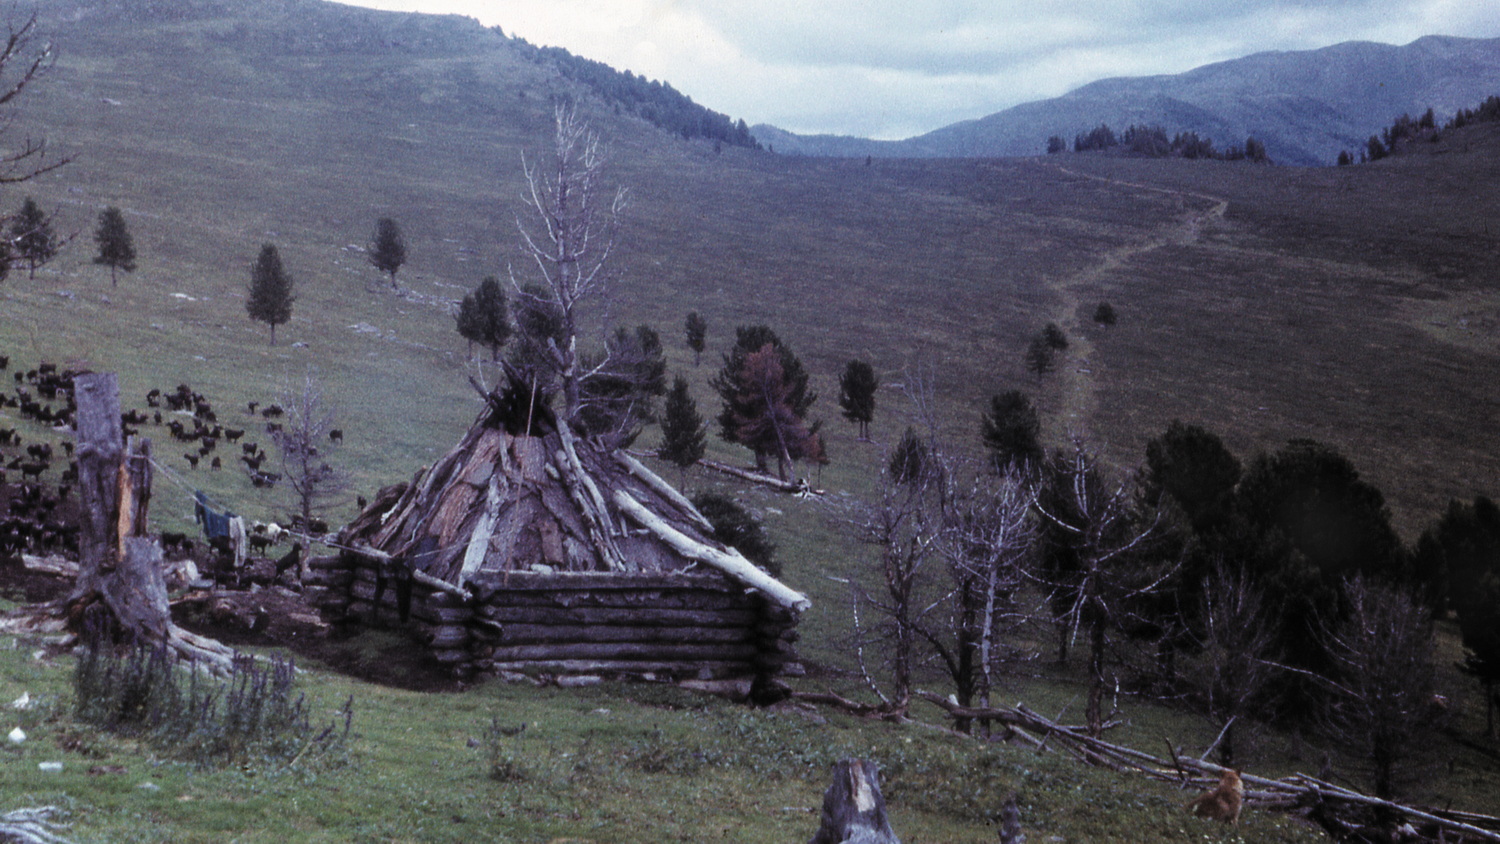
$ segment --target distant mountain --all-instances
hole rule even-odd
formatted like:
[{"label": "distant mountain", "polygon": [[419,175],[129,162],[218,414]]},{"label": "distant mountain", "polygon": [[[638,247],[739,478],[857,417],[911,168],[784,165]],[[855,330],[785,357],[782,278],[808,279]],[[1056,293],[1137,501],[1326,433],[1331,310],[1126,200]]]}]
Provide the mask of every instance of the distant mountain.
[{"label": "distant mountain", "polygon": [[931,157],[1023,156],[1043,153],[1048,136],[1073,137],[1104,122],[1119,131],[1132,124],[1159,124],[1170,132],[1191,131],[1212,137],[1218,145],[1241,144],[1251,135],[1264,142],[1273,161],[1297,164],[1331,164],[1342,149],[1354,150],[1402,113],[1418,114],[1430,107],[1442,118],[1500,92],[1500,40],[1429,36],[1401,46],[1364,42],[1348,42],[1312,51],[1268,52],[1204,66],[1181,74],[1100,80],[1053,99],[1022,104],[979,119],[957,123],[907,140],[892,142],[796,135],[767,126],[751,127],[756,137],[780,153],[812,155]]}]

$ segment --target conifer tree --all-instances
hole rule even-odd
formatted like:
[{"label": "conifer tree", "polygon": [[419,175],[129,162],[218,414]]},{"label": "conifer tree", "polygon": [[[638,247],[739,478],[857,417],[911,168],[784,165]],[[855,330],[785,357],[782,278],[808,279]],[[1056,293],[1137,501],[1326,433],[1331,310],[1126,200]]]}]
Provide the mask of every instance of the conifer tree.
[{"label": "conifer tree", "polygon": [[1055,358],[1056,350],[1045,335],[1037,335],[1030,343],[1025,354],[1025,365],[1028,370],[1036,375],[1039,385],[1043,376],[1055,369]]},{"label": "conifer tree", "polygon": [[51,221],[33,198],[28,197],[16,217],[12,220],[9,239],[13,249],[12,260],[25,262],[28,266],[30,278],[34,278],[36,268],[50,261],[58,253],[59,243],[51,228]]},{"label": "conifer tree", "polygon": [[369,262],[382,272],[389,274],[393,288],[400,290],[396,279],[397,270],[406,262],[406,250],[400,228],[393,218],[383,217],[378,220],[369,253]]},{"label": "conifer tree", "polygon": [[477,288],[462,299],[456,317],[458,333],[470,343],[470,358],[473,344],[477,343],[490,348],[492,361],[498,361],[500,350],[510,337],[512,329],[509,319],[509,307],[505,293],[496,277],[490,276],[484,279]]},{"label": "conifer tree", "polygon": [[995,467],[1003,471],[1010,464],[1034,471],[1039,467],[1044,455],[1040,439],[1040,424],[1038,414],[1029,398],[1019,391],[1009,391],[992,397],[989,412],[981,417],[981,437]]},{"label": "conifer tree", "polygon": [[276,325],[289,321],[294,299],[292,278],[285,270],[276,247],[265,243],[252,270],[246,305],[247,312],[252,319],[267,323],[270,327],[270,344],[274,346]]},{"label": "conifer tree", "polygon": [[707,325],[703,317],[693,310],[686,316],[685,329],[687,347],[695,353],[695,367],[701,362],[701,355],[705,348],[706,332]]},{"label": "conifer tree", "polygon": [[132,272],[136,267],[136,252],[122,212],[118,207],[109,206],[100,213],[98,225],[94,236],[100,252],[92,261],[96,264],[108,265],[111,269],[112,286],[117,286],[118,271]]},{"label": "conifer tree", "polygon": [[705,452],[706,427],[689,392],[688,382],[682,376],[676,376],[666,397],[662,422],[662,442],[657,452],[657,456],[672,463],[685,470],[702,458]]},{"label": "conifer tree", "polygon": [[898,484],[916,484],[927,480],[929,474],[935,467],[926,445],[911,426],[908,426],[897,446],[892,453],[888,465],[888,474]]},{"label": "conifer tree", "polygon": [[875,407],[875,394],[879,385],[878,377],[870,363],[860,360],[850,360],[840,379],[840,394],[839,403],[845,418],[857,423],[859,429],[858,438],[862,441],[870,440],[869,427],[872,420]]},{"label": "conifer tree", "polygon": [[764,471],[770,456],[777,456],[779,476],[785,481],[790,462],[821,453],[820,443],[814,443],[818,425],[805,423],[806,415],[817,396],[807,390],[808,377],[800,362],[768,326],[761,325],[737,328],[737,344],[725,358],[724,366],[711,383],[725,404],[718,418],[722,439],[749,447],[755,455],[757,467]]}]

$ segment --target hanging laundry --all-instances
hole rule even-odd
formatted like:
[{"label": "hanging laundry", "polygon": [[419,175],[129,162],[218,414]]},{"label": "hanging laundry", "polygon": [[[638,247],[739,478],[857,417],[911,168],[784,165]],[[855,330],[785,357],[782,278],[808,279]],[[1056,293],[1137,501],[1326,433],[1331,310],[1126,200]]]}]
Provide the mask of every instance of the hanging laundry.
[{"label": "hanging laundry", "polygon": [[196,522],[202,525],[205,537],[211,542],[217,539],[230,540],[230,521],[235,515],[229,512],[219,513],[208,507],[206,495],[200,491],[194,491],[194,517]]}]

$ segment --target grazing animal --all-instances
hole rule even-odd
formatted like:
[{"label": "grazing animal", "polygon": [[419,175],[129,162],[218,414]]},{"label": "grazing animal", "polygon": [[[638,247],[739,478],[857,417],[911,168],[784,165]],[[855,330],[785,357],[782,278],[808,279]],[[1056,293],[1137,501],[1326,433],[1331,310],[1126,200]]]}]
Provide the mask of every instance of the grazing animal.
[{"label": "grazing animal", "polygon": [[340,429],[333,429],[329,431],[329,439],[334,442],[342,443],[343,439],[343,431]]},{"label": "grazing animal", "polygon": [[200,457],[200,455],[193,453],[185,453],[184,458],[188,461],[192,468],[197,469]]},{"label": "grazing animal", "polygon": [[294,542],[290,550],[277,561],[275,571],[278,577],[284,572],[299,562],[302,550],[302,546],[300,542]]},{"label": "grazing animal", "polygon": [[1244,789],[1240,771],[1225,769],[1218,785],[1214,790],[1204,793],[1186,805],[1196,816],[1210,818],[1226,823],[1237,824],[1243,803]]},{"label": "grazing animal", "polygon": [[218,470],[222,469],[222,464],[221,459],[218,455],[212,458],[211,464],[211,469]]}]

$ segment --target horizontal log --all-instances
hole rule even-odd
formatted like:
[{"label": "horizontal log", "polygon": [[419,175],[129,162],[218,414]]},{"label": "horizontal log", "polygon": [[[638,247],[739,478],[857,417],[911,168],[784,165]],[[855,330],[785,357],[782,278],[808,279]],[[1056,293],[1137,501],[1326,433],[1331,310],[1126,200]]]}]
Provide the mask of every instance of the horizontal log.
[{"label": "horizontal log", "polygon": [[503,590],[508,592],[532,590],[549,592],[567,590],[646,589],[691,589],[739,594],[745,592],[745,586],[717,572],[677,572],[655,573],[611,572],[562,572],[548,573],[526,572],[483,572],[470,579],[470,583],[482,597],[492,590]]},{"label": "horizontal log", "polygon": [[502,644],[519,644],[561,642],[636,642],[725,643],[748,644],[748,631],[742,628],[716,628],[696,626],[672,627],[647,627],[632,625],[613,625],[601,624],[577,625],[502,624],[498,635],[492,633],[486,637]]},{"label": "horizontal log", "polygon": [[551,644],[506,646],[497,647],[491,652],[494,661],[509,661],[563,659],[612,660],[650,660],[666,662],[688,662],[697,660],[748,661],[756,656],[755,647],[743,644],[606,643],[555,643]]},{"label": "horizontal log", "polygon": [[480,616],[502,623],[570,625],[583,624],[614,624],[650,627],[690,626],[748,628],[754,623],[754,615],[750,611],[733,609],[709,611],[657,609],[519,607],[485,606],[478,609]]},{"label": "horizontal log", "polygon": [[711,678],[718,678],[753,675],[755,671],[748,663],[737,661],[705,661],[684,662],[653,660],[540,659],[536,660],[486,660],[478,663],[482,669],[495,672],[506,671],[524,673],[581,674],[606,674],[692,676],[706,675]]},{"label": "horizontal log", "polygon": [[472,657],[466,650],[456,649],[442,649],[431,652],[434,660],[440,663],[450,665],[455,664],[466,663],[472,661]]},{"label": "horizontal log", "polygon": [[472,637],[468,627],[453,625],[432,625],[413,621],[408,624],[408,628],[417,639],[429,647],[440,649],[452,649],[459,648],[468,643]]},{"label": "horizontal log", "polygon": [[310,556],[306,561],[306,565],[312,570],[328,570],[349,571],[353,569],[354,565],[351,560],[342,555],[321,555],[319,556]]},{"label": "horizontal log", "polygon": [[495,591],[485,597],[480,603],[505,606],[653,608],[703,610],[736,609],[754,610],[754,605],[746,596],[719,592],[649,589],[613,589],[609,590],[559,590],[554,592],[532,591]]},{"label": "horizontal log", "polygon": [[305,586],[320,586],[342,588],[346,589],[353,581],[354,574],[348,570],[328,569],[312,569],[302,581]]},{"label": "horizontal log", "polygon": [[[410,617],[431,623],[442,624],[460,624],[472,618],[473,611],[467,607],[434,606],[434,601],[440,601],[441,592],[422,595],[414,588],[410,611]],[[351,586],[349,594],[356,600],[367,605],[374,601],[375,584],[355,581]],[[389,583],[381,596],[380,607],[383,613],[389,612],[393,617],[398,611],[396,591],[393,583]]]}]

